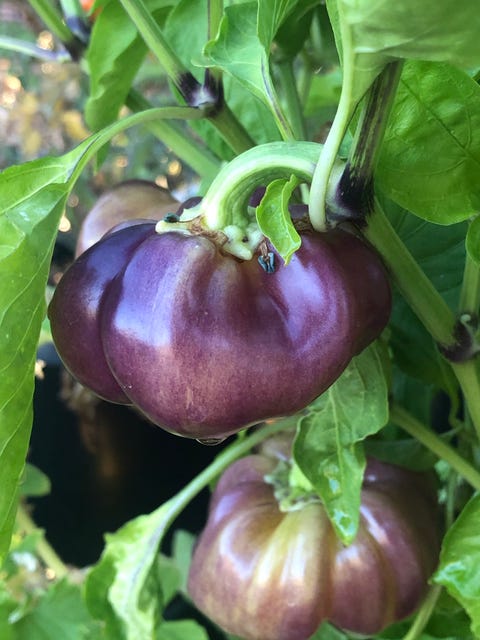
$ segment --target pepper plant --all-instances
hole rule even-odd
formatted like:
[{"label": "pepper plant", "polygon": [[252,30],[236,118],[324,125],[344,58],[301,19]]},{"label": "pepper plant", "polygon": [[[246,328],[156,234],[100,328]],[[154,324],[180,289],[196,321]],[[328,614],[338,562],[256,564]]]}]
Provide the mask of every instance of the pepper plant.
[{"label": "pepper plant", "polygon": [[[44,157],[5,169],[0,175],[0,552],[3,566],[0,600],[0,628],[6,639],[24,637],[202,639],[210,637],[199,621],[169,619],[164,610],[177,592],[188,598],[177,554],[168,559],[158,553],[165,533],[189,502],[234,463],[280,432],[295,433],[286,479],[289,490],[322,505],[335,539],[342,549],[353,549],[363,528],[362,485],[371,458],[435,477],[439,520],[434,526],[442,546],[420,601],[393,625],[375,627],[373,638],[480,638],[480,536],[477,523],[480,516],[480,384],[478,332],[480,297],[480,182],[478,178],[480,158],[480,14],[474,0],[401,0],[269,0],[226,2],[219,0],[103,0],[82,4],[77,0],[28,0],[54,38],[55,50],[46,52],[30,41],[1,36],[0,47],[34,56],[78,63],[90,87],[83,114],[91,135],[63,155]],[[221,239],[221,253],[239,264],[254,260],[265,281],[294,269],[308,243],[302,234],[306,224],[312,237],[347,232],[382,261],[392,288],[392,314],[364,342],[352,331],[357,341],[320,395],[294,415],[255,415],[213,435],[229,435],[243,427],[212,463],[166,503],[107,535],[102,559],[87,571],[81,585],[38,533],[19,499],[25,492],[25,465],[31,428],[35,358],[40,334],[48,333],[45,289],[60,219],[80,175],[99,166],[109,154],[109,142],[120,132],[140,126],[162,141],[199,177],[198,200],[150,226],[147,234],[179,238],[193,232]],[[16,552],[31,549],[57,576],[35,604],[20,603],[12,588]],[[138,79],[146,62],[170,85],[169,100],[150,101],[138,90]],[[316,640],[345,639],[356,629],[327,617],[311,637]],[[256,377],[274,387],[284,374],[277,360],[271,368],[266,348],[261,367],[252,367]],[[342,257],[339,251],[359,292],[368,280],[365,262]],[[61,612],[62,626],[37,635],[52,611]],[[232,418],[247,390],[229,389]],[[281,394],[295,393],[301,376],[289,373]],[[199,326],[194,317],[181,335],[185,341]],[[100,241],[113,247],[128,227]],[[122,381],[114,355],[108,359],[118,384]],[[446,416],[434,411],[438,398],[445,399]],[[202,439],[200,431],[168,429]],[[75,603],[71,617],[64,617],[66,601]],[[255,624],[241,626],[255,640]],[[271,581],[281,575],[276,556]],[[228,367],[216,367],[219,380]],[[225,611],[220,621],[236,618]]]}]

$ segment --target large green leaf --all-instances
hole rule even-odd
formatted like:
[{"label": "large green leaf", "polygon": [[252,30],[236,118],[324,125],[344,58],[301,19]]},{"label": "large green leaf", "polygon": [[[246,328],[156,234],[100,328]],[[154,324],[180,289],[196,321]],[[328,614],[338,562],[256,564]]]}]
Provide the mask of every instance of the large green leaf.
[{"label": "large green leaf", "polygon": [[[202,83],[205,70],[200,67],[207,38],[208,4],[207,0],[199,0],[193,4],[190,0],[181,0],[169,15],[166,21],[164,32],[169,44],[175,51],[187,69]],[[258,144],[279,139],[278,131],[271,114],[265,105],[251,95],[247,89],[231,75],[222,77],[225,101],[252,138]],[[207,143],[210,149],[225,160],[230,160],[234,155],[217,130],[208,120],[204,119],[190,124],[202,137]],[[184,29],[186,24],[190,25],[188,29]]]},{"label": "large green leaf", "polygon": [[450,224],[467,219],[478,212],[480,205],[480,185],[478,178],[480,167],[480,88],[467,74],[449,65],[427,62],[410,62],[405,65],[382,147],[376,176],[379,188],[391,198],[416,215],[439,224]]},{"label": "large green leaf", "polygon": [[[262,42],[259,37],[257,29],[258,25],[258,8],[256,2],[247,2],[227,7],[216,39],[208,42],[204,49],[204,65],[209,66],[215,66],[234,78],[265,105],[282,128],[288,127],[285,120],[271,76],[269,66],[269,48],[271,43]],[[262,37],[266,38],[270,30],[262,29]]]},{"label": "large green leaf", "polygon": [[463,68],[476,67],[480,62],[480,43],[478,37],[480,17],[476,0],[409,0],[394,2],[387,0],[327,0],[327,6],[334,30],[338,49],[342,53],[345,65],[349,66],[352,72],[349,76],[349,90],[353,104],[359,100],[381,70],[391,61],[397,59],[415,59],[450,63]]},{"label": "large green leaf", "polygon": [[478,525],[480,518],[480,495],[476,495],[469,501],[456,521],[447,533],[443,542],[439,567],[434,576],[434,581],[445,586],[449,593],[458,600],[468,613],[472,622],[472,630],[476,638],[480,636],[480,576],[478,570],[480,559],[480,533]]},{"label": "large green leaf", "polygon": [[67,163],[57,159],[46,159],[6,170],[0,176],[0,290],[0,487],[0,560],[8,548],[16,510],[19,487],[22,476],[31,428],[35,354],[46,305],[45,290],[53,244],[69,190],[62,182],[68,179]]},{"label": "large green leaf", "polygon": [[63,212],[67,198],[81,169],[113,135],[135,124],[147,122],[166,115],[174,117],[184,112],[182,108],[154,109],[125,118],[87,139],[72,151],[58,158],[46,158],[10,168],[0,173],[0,434],[0,561],[8,548],[31,429],[35,355],[46,307],[45,291],[51,256],[60,218]]},{"label": "large green leaf", "polygon": [[356,535],[359,519],[360,494],[365,464],[365,458],[361,441],[383,427],[388,419],[388,394],[383,351],[375,343],[355,357],[339,379],[309,407],[309,413],[301,419],[294,445],[294,457],[301,470],[319,494],[338,534],[345,543],[351,542]]},{"label": "large green leaf", "polygon": [[298,0],[258,0],[258,24],[257,31],[258,37],[267,52],[280,26],[288,16],[297,6],[305,3]]}]

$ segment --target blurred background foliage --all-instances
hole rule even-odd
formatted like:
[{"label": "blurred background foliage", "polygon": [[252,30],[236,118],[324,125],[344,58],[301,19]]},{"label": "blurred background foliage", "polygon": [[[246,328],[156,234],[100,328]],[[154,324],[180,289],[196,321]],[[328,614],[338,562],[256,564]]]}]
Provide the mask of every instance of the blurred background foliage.
[{"label": "blurred background foliage", "polygon": [[[83,113],[88,91],[88,77],[82,70],[82,64],[63,60],[40,60],[3,47],[0,42],[0,169],[47,155],[55,155],[67,152],[89,135]],[[70,248],[74,246],[79,225],[98,197],[104,190],[121,181],[133,178],[150,180],[172,191],[179,201],[192,194],[195,188],[195,177],[162,142],[140,128],[134,128],[114,138],[104,161],[100,167],[91,167],[83,173],[69,199],[67,210],[60,227],[62,233],[59,242]],[[42,49],[52,52],[58,45],[26,0],[0,0],[0,35],[36,43]],[[172,103],[170,89],[153,58],[147,58],[136,81],[143,94],[158,104]],[[126,107],[120,115],[128,113]]]}]

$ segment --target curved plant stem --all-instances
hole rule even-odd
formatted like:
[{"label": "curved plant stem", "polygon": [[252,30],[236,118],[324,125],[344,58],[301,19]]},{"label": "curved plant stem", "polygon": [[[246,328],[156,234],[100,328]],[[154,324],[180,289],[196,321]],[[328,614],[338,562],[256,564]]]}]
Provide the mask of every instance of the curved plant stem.
[{"label": "curved plant stem", "polygon": [[84,141],[75,149],[70,153],[77,154],[79,148],[83,148],[83,154],[75,166],[69,179],[69,183],[73,186],[82,171],[95,154],[108,142],[117,134],[133,126],[141,124],[146,125],[157,120],[164,119],[198,119],[204,117],[200,109],[188,107],[159,107],[136,113],[114,122],[97,133],[92,135]]},{"label": "curved plant stem", "polygon": [[[61,578],[68,574],[68,569],[51,545],[47,541],[43,535],[36,545],[36,552],[47,567],[52,569],[55,573],[56,578]],[[24,505],[20,503],[17,513],[17,525],[27,534],[29,534],[39,530],[38,528],[28,513]]]},{"label": "curved plant stem", "polygon": [[71,55],[66,51],[61,51],[57,52],[44,49],[38,46],[34,43],[7,36],[0,36],[0,49],[4,49],[21,53],[36,59],[52,62],[62,63],[71,61]]},{"label": "curved plant stem", "polygon": [[403,640],[417,640],[420,636],[423,630],[427,624],[434,610],[443,587],[440,585],[432,585],[430,588],[425,599],[415,617],[414,621],[407,634],[403,638]]},{"label": "curved plant stem", "polygon": [[313,227],[319,231],[325,231],[328,227],[326,217],[326,201],[329,181],[338,153],[341,144],[357,103],[354,99],[353,93],[354,79],[354,70],[351,34],[350,29],[346,28],[344,21],[340,19],[340,27],[342,43],[342,48],[344,53],[343,62],[343,72],[342,87],[338,107],[331,127],[324,145],[322,153],[315,169],[310,191],[309,216]]},{"label": "curved plant stem", "polygon": [[415,438],[431,451],[440,459],[445,461],[476,490],[480,491],[480,473],[472,466],[454,449],[447,444],[432,431],[424,425],[402,407],[393,403],[390,410],[390,420]]},{"label": "curved plant stem", "polygon": [[280,420],[264,426],[245,437],[239,437],[215,459],[212,463],[196,476],[174,496],[164,503],[156,511],[160,518],[152,544],[159,546],[169,528],[186,507],[200,492],[206,488],[229,466],[239,458],[244,455],[267,438],[275,434],[295,426],[297,421],[295,417]]},{"label": "curved plant stem", "polygon": [[[162,119],[159,119],[146,125],[149,130],[168,147],[172,148],[176,156],[187,164],[200,176],[210,182],[214,179],[220,168],[220,160],[207,148],[194,139],[183,130],[176,123]],[[150,109],[152,106],[137,90],[131,89],[127,97],[126,104],[132,111],[137,112]]]}]

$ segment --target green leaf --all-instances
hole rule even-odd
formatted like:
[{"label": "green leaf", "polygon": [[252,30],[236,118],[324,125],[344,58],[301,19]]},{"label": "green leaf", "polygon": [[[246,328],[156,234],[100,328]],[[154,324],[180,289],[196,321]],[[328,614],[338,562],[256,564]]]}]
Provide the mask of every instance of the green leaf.
[{"label": "green leaf", "polygon": [[4,582],[0,580],[0,637],[4,640],[14,640],[13,629],[10,621],[10,617],[17,607],[17,604],[10,594]]},{"label": "green leaf", "polygon": [[376,175],[378,186],[386,195],[419,217],[445,225],[465,220],[477,213],[480,207],[480,183],[478,179],[480,168],[480,88],[467,74],[448,65],[425,62],[408,62],[404,68],[382,148]]},{"label": "green leaf", "polygon": [[[87,124],[93,131],[97,131],[114,121],[125,101],[134,79],[147,52],[147,48],[130,18],[119,2],[110,2],[99,14],[94,23],[86,56],[89,69],[90,85],[89,95],[85,107],[85,116]],[[164,18],[173,0],[150,0],[147,5],[157,19]]]},{"label": "green leaf", "polygon": [[394,3],[387,0],[326,0],[339,51],[343,54],[344,66],[351,69],[349,90],[353,104],[359,100],[386,64],[396,59],[413,59],[451,63],[462,68],[476,67],[480,62],[480,43],[478,37],[480,21],[476,0],[421,0],[404,0]]},{"label": "green leaf", "polygon": [[[113,640],[135,640],[139,638],[151,638],[161,620],[162,609],[172,594],[172,573],[167,575],[159,570],[157,559],[158,549],[170,516],[167,503],[150,514],[138,517],[129,522],[115,533],[106,536],[106,545],[100,561],[87,575],[85,594],[87,606],[94,617],[105,621],[106,638]],[[180,576],[177,571],[178,587],[180,582]]]},{"label": "green leaf", "polygon": [[458,518],[445,536],[442,547],[439,567],[433,578],[435,583],[443,585],[447,590],[466,610],[472,620],[472,631],[476,638],[480,635],[480,578],[478,570],[480,559],[480,533],[478,525],[480,518],[480,495],[475,495],[466,505]]},{"label": "green leaf", "polygon": [[[185,66],[199,81],[203,81],[204,69],[200,69],[198,65],[203,65],[203,49],[206,43],[208,12],[208,0],[199,0],[194,3],[189,0],[181,0],[169,15],[166,21],[164,32],[169,44],[175,51]],[[264,104],[252,97],[248,90],[232,76],[227,75],[222,78],[225,100],[229,107],[257,144],[279,139],[278,130],[270,112]],[[190,125],[207,143],[210,149],[223,159],[227,161],[232,159],[234,154],[217,130],[207,119],[190,122]],[[189,29],[184,28],[188,22]]]},{"label": "green leaf", "polygon": [[66,580],[62,580],[49,588],[41,598],[37,606],[14,624],[15,640],[82,640],[100,638],[100,630],[96,623],[90,617],[83,601],[80,586],[72,584]]},{"label": "green leaf", "polygon": [[266,51],[268,51],[278,29],[287,17],[299,3],[298,0],[258,0],[258,22],[257,33],[259,39]]},{"label": "green leaf", "polygon": [[254,95],[269,106],[270,102],[268,96],[274,89],[269,72],[267,54],[263,45],[257,35],[257,2],[247,2],[226,8],[224,17],[221,23],[219,34],[215,40],[208,43],[203,52],[209,62],[217,66],[240,81]]},{"label": "green leaf", "polygon": [[[272,38],[281,51],[281,56],[286,56],[293,59],[304,47],[312,26],[313,18],[313,11],[319,4],[319,0],[298,0],[294,3],[285,3],[280,1],[275,3],[283,5],[279,8],[278,14],[281,19],[278,23],[278,26],[273,34]],[[264,20],[268,23],[268,11],[260,12],[264,9],[262,5],[268,6],[271,2],[259,2],[259,37],[263,41],[264,36],[260,35],[260,29]],[[322,55],[325,51],[319,52],[316,47],[315,54]],[[321,45],[323,49],[325,43],[322,40]],[[286,4],[285,8],[282,6]]]},{"label": "green leaf", "polygon": [[469,226],[466,238],[466,249],[469,256],[479,267],[480,265],[480,216],[477,216],[471,223]]},{"label": "green leaf", "polygon": [[256,216],[259,227],[263,234],[269,238],[275,248],[287,265],[293,253],[301,246],[301,239],[293,224],[288,207],[289,201],[293,192],[300,181],[293,175],[290,180],[278,179],[271,182],[268,186],[265,194],[256,210]]},{"label": "green leaf", "polygon": [[326,622],[324,622],[317,631],[309,640],[348,640],[349,636],[344,633],[338,629]]},{"label": "green leaf", "polygon": [[359,519],[360,494],[365,464],[365,458],[361,441],[383,427],[388,419],[388,391],[385,379],[383,356],[375,343],[355,357],[339,379],[311,405],[309,413],[301,419],[294,445],[295,461],[321,497],[331,521],[338,535],[347,544],[353,540],[357,531]]},{"label": "green leaf", "polygon": [[51,489],[51,484],[48,476],[35,466],[28,463],[25,466],[24,476],[20,488],[20,494],[23,496],[44,496],[49,494]]},{"label": "green leaf", "polygon": [[46,159],[5,170],[0,176],[0,282],[0,334],[3,338],[0,353],[0,478],[0,560],[8,548],[31,429],[35,355],[42,321],[45,313],[45,289],[50,261],[59,221],[65,205],[69,189],[64,185],[50,183],[68,179],[67,162],[60,159]]},{"label": "green leaf", "polygon": [[199,625],[196,621],[190,620],[179,620],[177,621],[173,621],[163,622],[157,630],[156,640],[209,640],[209,637],[205,629]]},{"label": "green leaf", "polygon": [[[447,227],[433,224],[413,216],[409,212],[397,205],[382,198],[382,203],[394,228],[420,266],[452,308],[456,310],[464,271],[466,223],[461,223]],[[395,355],[396,364],[407,374],[443,390],[453,399],[456,394],[457,384],[451,369],[441,356],[433,339],[401,296],[395,296],[390,326],[392,330],[390,343]]]},{"label": "green leaf", "polygon": [[269,47],[260,41],[257,32],[257,2],[247,2],[227,7],[216,39],[207,43],[204,49],[204,65],[209,66],[215,66],[236,79],[254,96],[270,109],[275,119],[283,129],[288,128],[282,112],[270,73],[269,64]]},{"label": "green leaf", "polygon": [[394,58],[449,62],[463,68],[474,67],[480,63],[480,43],[478,37],[480,19],[476,0],[404,0],[400,2],[392,2],[388,0],[337,0],[343,19],[350,30],[354,49],[360,55],[373,57],[379,56],[388,61]]},{"label": "green leaf", "polygon": [[0,355],[0,487],[0,562],[8,548],[17,506],[17,501],[31,429],[35,357],[41,328],[46,308],[45,291],[52,252],[60,218],[64,210],[67,198],[79,173],[96,152],[117,133],[135,124],[146,122],[155,118],[182,112],[182,108],[153,109],[125,118],[87,139],[71,152],[57,158],[45,158],[7,169],[0,174],[0,334],[3,340]]}]

